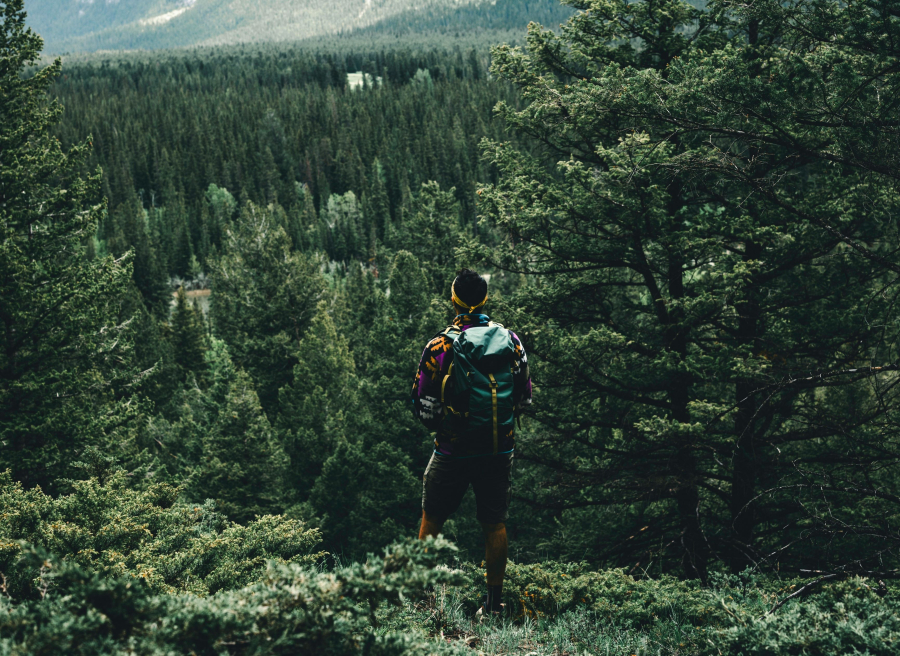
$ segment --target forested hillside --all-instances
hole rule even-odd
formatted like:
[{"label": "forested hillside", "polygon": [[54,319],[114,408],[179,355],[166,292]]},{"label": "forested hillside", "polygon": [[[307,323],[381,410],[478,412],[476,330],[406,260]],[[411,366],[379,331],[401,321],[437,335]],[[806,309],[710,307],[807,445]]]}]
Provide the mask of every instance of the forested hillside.
[{"label": "forested hillside", "polygon": [[[0,597],[0,652],[14,654],[521,654],[894,654],[900,637],[900,360],[896,301],[900,164],[900,5],[894,0],[783,2],[573,0],[560,8],[531,4],[537,16],[571,15],[563,30],[531,25],[521,47],[480,48],[453,42],[453,26],[426,7],[397,13],[353,39],[82,56],[47,65],[19,0],[0,3]],[[516,430],[504,616],[472,620],[485,586],[484,543],[470,492],[436,540],[412,541],[422,514],[422,474],[434,450],[434,435],[413,417],[410,392],[424,345],[454,318],[449,286],[462,266],[487,275],[490,317],[515,330],[527,350],[535,400]],[[147,11],[200,16],[210,5],[121,2],[82,7],[122,40]],[[500,30],[475,3],[452,14]],[[441,36],[423,47],[423,29]]]},{"label": "forested hillside", "polygon": [[[365,259],[400,217],[423,183],[432,180],[454,193],[466,223],[475,223],[475,183],[492,178],[491,169],[481,160],[478,141],[485,136],[501,137],[504,127],[490,116],[492,107],[501,97],[517,103],[510,86],[487,79],[487,56],[475,51],[403,51],[313,56],[302,50],[248,53],[243,56],[188,55],[139,60],[106,60],[70,67],[54,89],[67,109],[57,133],[65,144],[75,143],[81,134],[93,135],[92,161],[104,169],[104,191],[111,209],[101,241],[115,240],[124,212],[132,212],[137,201],[151,210],[150,230],[171,243],[157,253],[164,274],[188,275],[191,254],[202,264],[221,241],[223,228],[209,212],[210,184],[226,188],[235,198],[283,208],[290,223],[287,231],[298,247],[311,239],[334,260]],[[347,71],[363,71],[382,81],[373,88],[348,88]],[[355,210],[340,219],[325,218],[318,226],[310,210],[327,217],[328,206],[346,200]],[[188,255],[179,262],[177,252]]]},{"label": "forested hillside", "polygon": [[396,35],[412,32],[419,34],[497,31],[521,33],[531,19],[555,26],[572,14],[555,0],[341,0],[333,2],[309,0],[136,0],[28,0],[29,24],[46,40],[46,49],[53,53],[105,50],[152,49],[282,41],[298,41],[315,37],[351,34],[355,32]]},{"label": "forested hillside", "polygon": [[[373,451],[384,459],[383,496],[373,480],[373,497],[360,502],[382,527],[380,535],[399,536],[417,523],[415,479],[430,454],[428,434],[412,419],[406,399],[422,343],[444,325],[442,305],[420,316],[448,282],[457,264],[453,249],[464,236],[477,234],[474,199],[477,182],[495,176],[480,156],[478,142],[484,136],[503,137],[503,125],[492,118],[491,108],[501,98],[519,102],[511,86],[487,79],[487,60],[476,52],[430,51],[312,56],[299,49],[232,57],[181,55],[147,61],[124,59],[70,67],[54,87],[67,109],[57,131],[64,145],[77,143],[79,134],[93,134],[90,168],[101,165],[108,210],[90,247],[96,255],[133,256],[134,281],[148,312],[137,345],[140,369],[154,372],[143,383],[159,416],[138,432],[138,444],[150,451],[121,456],[158,459],[177,480],[191,473],[180,450],[207,430],[205,419],[192,439],[184,432],[185,399],[172,396],[173,377],[190,382],[196,373],[212,384],[205,361],[218,352],[229,372],[233,361],[253,375],[258,414],[279,431],[278,424],[294,436],[278,438],[272,448],[305,459],[305,471],[290,474],[303,491],[283,506],[305,513],[316,478],[328,474],[329,485],[340,485],[341,470],[324,469],[333,449],[342,458],[360,456],[339,450],[340,438],[362,440],[361,425],[370,426]],[[190,335],[199,329],[189,303],[177,306],[169,327],[160,332],[154,324],[168,320],[172,294],[180,285],[193,292],[214,286],[211,320],[217,322],[217,338],[234,331],[227,348]],[[294,427],[301,398],[318,387],[352,415],[338,422],[326,412],[315,429]],[[314,350],[336,330],[343,341],[320,367],[294,371],[295,348]],[[358,556],[383,541],[345,525],[333,545]],[[400,317],[386,299],[390,277],[403,275],[409,304]],[[373,88],[348,88],[347,69],[380,72],[381,84]],[[326,487],[315,498],[324,513],[331,504],[345,505]],[[304,347],[297,340],[312,324],[325,333]],[[493,281],[498,294],[516,284],[500,273]],[[299,377],[304,387],[296,401],[285,387]],[[214,405],[224,400],[234,372],[227,374]],[[476,527],[467,527],[471,546],[477,545]],[[197,369],[193,374],[176,373],[186,366]]]}]

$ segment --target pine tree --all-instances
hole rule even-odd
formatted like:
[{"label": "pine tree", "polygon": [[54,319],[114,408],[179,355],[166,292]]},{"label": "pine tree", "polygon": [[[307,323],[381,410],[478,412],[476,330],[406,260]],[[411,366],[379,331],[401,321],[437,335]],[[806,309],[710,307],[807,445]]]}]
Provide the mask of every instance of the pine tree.
[{"label": "pine tree", "polygon": [[200,462],[187,487],[187,494],[196,500],[215,499],[217,508],[231,519],[238,522],[247,522],[257,515],[276,514],[283,510],[285,474],[288,462],[283,450],[261,407],[249,376],[239,370],[230,384],[216,420],[204,433],[200,441]]},{"label": "pine tree", "polygon": [[[137,386],[141,397],[149,400],[157,414],[164,411],[174,398],[173,391],[178,389],[182,377],[179,368],[175,365],[170,333],[167,325],[159,321],[147,308],[145,299],[134,283],[119,306],[120,317],[129,319],[130,331],[133,335],[134,353],[134,362],[141,375]],[[131,468],[133,454],[120,452],[116,455],[120,466]],[[132,445],[123,445],[123,451],[128,450]],[[156,447],[156,443],[146,446]]]},{"label": "pine tree", "polygon": [[367,204],[365,210],[368,220],[375,228],[378,237],[383,240],[391,221],[389,201],[386,186],[386,177],[381,162],[376,158],[373,162],[368,175],[368,189],[365,197]]},{"label": "pine tree", "polygon": [[410,214],[403,226],[404,244],[408,244],[410,249],[423,265],[427,273],[432,293],[447,296],[458,266],[456,250],[463,240],[463,231],[460,225],[460,208],[455,196],[455,188],[444,192],[436,181],[423,183],[413,203]]},{"label": "pine tree", "polygon": [[332,194],[329,199],[325,208],[321,215],[328,227],[331,235],[331,246],[328,251],[331,258],[337,261],[347,261],[351,259],[360,259],[365,256],[364,242],[360,233],[360,226],[362,219],[356,196],[351,190],[342,195]]},{"label": "pine tree", "polygon": [[201,264],[206,262],[212,251],[212,245],[211,222],[208,204],[202,200],[197,203],[197,213],[199,229],[199,238],[197,241],[197,249],[198,260]]},{"label": "pine tree", "polygon": [[416,468],[424,468],[426,462],[422,459],[432,450],[422,447],[434,441],[409,410],[409,390],[425,341],[447,326],[452,315],[451,307],[446,295],[436,297],[429,293],[429,285],[420,262],[408,251],[400,251],[393,258],[389,272],[389,295],[377,294],[374,299],[374,319],[368,322],[366,339],[359,349],[365,351],[366,372],[369,383],[362,388],[365,405],[371,414],[364,432],[369,445],[387,442],[413,459]]},{"label": "pine tree", "polygon": [[188,223],[188,218],[180,195],[178,200],[166,208],[166,213],[174,230],[173,241],[172,265],[174,273],[180,276],[190,276],[190,260],[194,257],[194,253],[191,235]]},{"label": "pine tree", "polygon": [[111,218],[115,216],[117,224],[121,226],[125,248],[133,252],[133,276],[135,284],[142,294],[147,307],[158,318],[164,318],[169,310],[170,298],[165,273],[159,263],[151,243],[147,228],[147,214],[136,195],[132,194],[130,200],[109,214]]},{"label": "pine tree", "polygon": [[530,155],[506,144],[485,142],[485,153],[501,172],[500,184],[482,190],[481,212],[508,238],[497,249],[479,248],[485,260],[533,280],[516,301],[532,331],[535,379],[541,381],[540,430],[534,442],[519,442],[527,455],[554,470],[552,503],[577,527],[600,519],[599,508],[620,507],[620,513],[604,512],[604,530],[574,543],[630,563],[668,543],[687,576],[704,578],[710,558],[723,558],[736,572],[776,551],[782,571],[810,558],[850,560],[865,542],[833,530],[815,546],[814,533],[793,533],[800,552],[781,551],[783,531],[814,521],[792,493],[815,488],[814,479],[852,488],[883,473],[891,438],[877,427],[891,415],[897,394],[880,369],[855,368],[896,359],[895,347],[874,327],[894,321],[890,305],[874,300],[900,269],[888,254],[896,247],[897,177],[897,104],[882,99],[898,97],[899,24],[876,3],[842,4],[763,1],[746,8],[719,1],[699,8],[681,0],[642,2],[603,0],[571,3],[581,9],[559,36],[532,25],[527,53],[504,46],[494,51],[493,71],[519,86],[530,103],[526,108],[499,107],[508,125],[540,140],[543,150]]},{"label": "pine tree", "polygon": [[395,255],[389,274],[389,291],[390,319],[394,324],[394,330],[402,332],[406,336],[411,337],[410,327],[418,327],[418,321],[429,302],[428,285],[421,263],[414,255],[407,251],[401,250]]},{"label": "pine tree", "polygon": [[62,67],[58,60],[46,68],[31,69],[38,61],[43,41],[26,26],[22,0],[9,0],[0,7],[0,443],[0,469],[10,468],[18,480],[53,488],[52,481],[68,472],[69,465],[85,445],[104,441],[104,426],[111,427],[124,420],[125,407],[117,402],[110,385],[115,378],[132,374],[128,337],[117,320],[118,304],[128,288],[132,270],[127,258],[87,258],[85,245],[94,237],[103,208],[99,172],[85,179],[78,174],[90,152],[90,141],[65,152],[51,132],[63,109],[45,94]]},{"label": "pine tree", "polygon": [[218,247],[222,243],[225,229],[230,226],[233,219],[237,204],[232,194],[226,189],[210,183],[204,196],[210,212],[210,239],[212,244]]},{"label": "pine tree", "polygon": [[310,495],[310,508],[321,521],[321,526],[326,539],[326,548],[350,558],[364,558],[367,553],[377,552],[393,541],[411,533],[418,518],[420,481],[410,470],[410,459],[394,446],[384,442],[369,444],[364,449],[353,442],[340,439],[333,452],[324,463]]},{"label": "pine tree", "polygon": [[206,380],[207,368],[205,357],[208,346],[207,336],[203,318],[199,310],[189,303],[183,287],[179,287],[176,297],[176,302],[171,321],[171,338],[175,362],[183,371],[193,373],[201,383]]},{"label": "pine tree", "polygon": [[347,309],[346,316],[346,323],[340,326],[341,332],[349,337],[357,366],[364,371],[374,352],[369,346],[371,342],[369,337],[373,324],[380,315],[379,311],[384,299],[384,294],[377,288],[373,270],[359,263],[350,263],[344,291]]},{"label": "pine tree", "polygon": [[320,252],[324,251],[327,238],[323,230],[324,226],[320,223],[311,192],[306,184],[299,186],[303,193],[298,192],[300,199],[300,205],[298,218],[299,226],[299,244],[298,249],[304,252]]},{"label": "pine tree", "polygon": [[297,344],[302,340],[316,311],[316,304],[325,292],[325,283],[316,257],[294,251],[290,239],[283,229],[277,226],[269,212],[250,203],[242,211],[236,225],[227,230],[221,253],[211,264],[211,280],[212,290],[210,316],[215,334],[225,340],[237,365],[249,373],[255,384],[263,407],[274,417],[277,412],[278,390],[291,382]]},{"label": "pine tree", "polygon": [[280,411],[277,425],[286,433],[285,448],[291,461],[292,489],[303,498],[321,472],[323,464],[341,440],[356,444],[360,442],[359,429],[366,411],[360,400],[356,369],[346,338],[338,333],[324,301],[318,304],[316,314],[296,351],[296,364],[293,369],[293,382],[279,391]]}]

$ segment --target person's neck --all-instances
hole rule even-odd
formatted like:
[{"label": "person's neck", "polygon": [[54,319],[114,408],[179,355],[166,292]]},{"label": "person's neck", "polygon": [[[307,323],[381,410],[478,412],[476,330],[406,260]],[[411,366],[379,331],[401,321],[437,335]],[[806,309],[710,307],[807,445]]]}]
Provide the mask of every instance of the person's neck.
[{"label": "person's neck", "polygon": [[462,308],[454,303],[454,308],[456,316],[465,315],[487,315],[483,308],[478,308],[474,310],[470,310],[466,308]]}]

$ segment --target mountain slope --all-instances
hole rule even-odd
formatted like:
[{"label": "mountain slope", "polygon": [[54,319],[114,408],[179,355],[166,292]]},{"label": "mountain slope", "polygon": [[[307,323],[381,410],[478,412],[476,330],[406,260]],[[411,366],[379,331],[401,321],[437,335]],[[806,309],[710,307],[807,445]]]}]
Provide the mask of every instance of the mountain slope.
[{"label": "mountain slope", "polygon": [[415,30],[461,31],[484,29],[487,24],[499,29],[522,28],[532,13],[538,20],[549,12],[567,12],[554,0],[25,0],[30,25],[45,38],[47,52],[53,53],[117,49],[149,49],[256,42],[293,41],[334,34],[382,29],[391,33]]},{"label": "mountain slope", "polygon": [[162,15],[175,10],[184,9],[194,4],[193,0],[149,0],[145,1],[133,0],[26,0],[25,5],[29,23],[37,32],[43,36],[47,45],[65,42],[104,29],[116,29],[158,15]]}]

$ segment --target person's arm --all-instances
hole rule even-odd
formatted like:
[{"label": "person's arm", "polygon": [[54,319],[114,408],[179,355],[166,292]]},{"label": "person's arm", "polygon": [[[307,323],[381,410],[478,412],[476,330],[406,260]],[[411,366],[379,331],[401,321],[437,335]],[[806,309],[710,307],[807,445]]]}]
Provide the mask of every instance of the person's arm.
[{"label": "person's arm", "polygon": [[532,402],[532,385],[527,357],[523,344],[519,337],[514,332],[510,331],[515,347],[515,353],[513,369],[514,392],[513,396],[515,407],[515,413],[518,417]]},{"label": "person's arm", "polygon": [[411,392],[411,396],[414,415],[430,430],[437,430],[440,426],[443,413],[443,407],[440,400],[441,383],[448,370],[451,357],[449,353],[449,340],[443,335],[439,335],[430,341],[423,352]]}]

